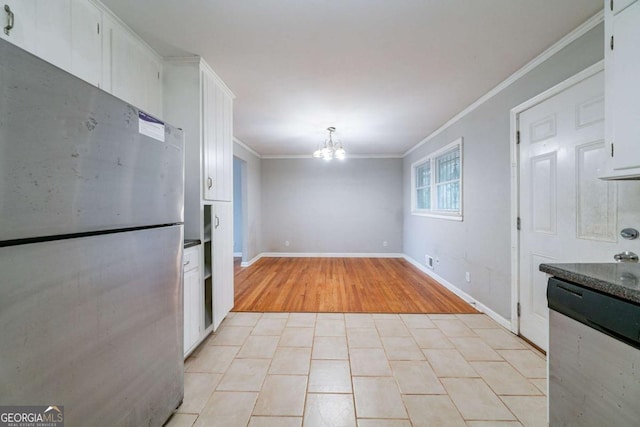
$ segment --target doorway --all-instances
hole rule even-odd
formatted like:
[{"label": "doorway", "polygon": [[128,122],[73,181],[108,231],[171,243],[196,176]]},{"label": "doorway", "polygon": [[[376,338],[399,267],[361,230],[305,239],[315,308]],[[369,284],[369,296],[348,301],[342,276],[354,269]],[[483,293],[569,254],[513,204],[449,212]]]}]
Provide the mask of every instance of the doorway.
[{"label": "doorway", "polygon": [[613,255],[625,249],[625,244],[618,240],[619,223],[630,218],[637,207],[640,194],[630,188],[628,184],[600,180],[598,176],[606,158],[606,145],[604,139],[604,73],[602,63],[598,63],[557,86],[512,110],[512,128],[516,139],[512,156],[514,167],[515,193],[512,197],[515,231],[512,259],[514,283],[514,303],[512,319],[516,322],[515,331],[545,351],[548,347],[548,312],[546,294],[548,276],[538,270],[540,263],[613,262]]},{"label": "doorway", "polygon": [[246,161],[234,156],[233,159],[233,243],[234,261],[246,261],[247,253],[247,245],[246,238],[247,234],[246,225],[247,221],[246,206]]}]

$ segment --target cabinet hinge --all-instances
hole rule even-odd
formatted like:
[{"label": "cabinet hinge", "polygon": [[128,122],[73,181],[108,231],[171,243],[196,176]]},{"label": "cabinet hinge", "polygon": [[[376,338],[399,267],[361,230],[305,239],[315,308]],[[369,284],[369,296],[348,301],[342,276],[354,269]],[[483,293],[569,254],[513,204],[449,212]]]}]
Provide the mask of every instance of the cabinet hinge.
[{"label": "cabinet hinge", "polygon": [[516,144],[518,145],[520,144],[521,136],[520,138],[520,133],[519,129],[516,133]]},{"label": "cabinet hinge", "polygon": [[614,145],[615,144],[611,143],[611,157],[614,157]]},{"label": "cabinet hinge", "polygon": [[520,231],[521,229],[521,218],[519,217],[517,217],[517,222],[516,227],[517,225],[517,230]]},{"label": "cabinet hinge", "polygon": [[614,37],[612,34],[610,41],[610,49],[613,50],[614,50]]},{"label": "cabinet hinge", "polygon": [[521,317],[521,305],[519,301],[517,304],[517,316],[520,317]]}]

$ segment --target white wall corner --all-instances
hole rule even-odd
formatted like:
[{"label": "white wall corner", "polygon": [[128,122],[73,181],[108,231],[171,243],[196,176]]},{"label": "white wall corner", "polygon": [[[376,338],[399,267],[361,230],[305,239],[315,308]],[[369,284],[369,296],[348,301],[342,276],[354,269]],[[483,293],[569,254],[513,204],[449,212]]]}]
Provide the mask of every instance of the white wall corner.
[{"label": "white wall corner", "polygon": [[241,262],[240,266],[243,267],[248,267],[250,266],[259,260],[264,255],[260,254],[259,254],[255,256],[255,257],[248,261],[245,261]]},{"label": "white wall corner", "polygon": [[457,287],[453,284],[426,267],[408,255],[404,254],[403,258],[416,267],[421,271],[449,290],[479,311],[487,315],[499,324],[505,328],[511,330],[511,321],[505,318]]}]

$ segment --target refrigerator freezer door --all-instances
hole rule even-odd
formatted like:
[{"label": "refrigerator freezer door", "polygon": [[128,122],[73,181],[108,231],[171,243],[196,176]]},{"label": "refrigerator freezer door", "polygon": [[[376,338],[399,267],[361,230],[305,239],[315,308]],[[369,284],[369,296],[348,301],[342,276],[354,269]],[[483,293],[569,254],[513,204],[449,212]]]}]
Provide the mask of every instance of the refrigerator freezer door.
[{"label": "refrigerator freezer door", "polygon": [[71,234],[163,224],[181,223],[183,219],[183,132],[167,124],[155,123],[134,107],[24,51],[4,41],[0,40],[0,177],[0,241]]},{"label": "refrigerator freezer door", "polygon": [[52,404],[64,405],[67,425],[106,426],[162,425],[183,399],[182,302],[182,225],[0,248],[0,405],[17,404],[21,405]]}]

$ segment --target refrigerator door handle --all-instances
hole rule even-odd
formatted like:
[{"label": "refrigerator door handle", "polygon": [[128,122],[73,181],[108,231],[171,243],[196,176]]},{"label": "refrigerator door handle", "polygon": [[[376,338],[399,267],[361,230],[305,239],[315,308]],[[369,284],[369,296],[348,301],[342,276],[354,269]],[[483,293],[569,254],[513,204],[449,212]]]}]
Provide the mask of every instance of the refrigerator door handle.
[{"label": "refrigerator door handle", "polygon": [[211,177],[208,177],[207,180],[207,188],[210,189],[211,189],[213,185],[213,181]]},{"label": "refrigerator door handle", "polygon": [[218,216],[216,214],[215,219],[215,229],[217,229],[218,228],[220,224],[220,220]]}]

